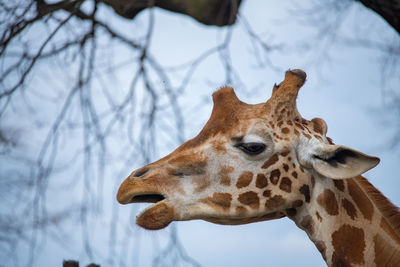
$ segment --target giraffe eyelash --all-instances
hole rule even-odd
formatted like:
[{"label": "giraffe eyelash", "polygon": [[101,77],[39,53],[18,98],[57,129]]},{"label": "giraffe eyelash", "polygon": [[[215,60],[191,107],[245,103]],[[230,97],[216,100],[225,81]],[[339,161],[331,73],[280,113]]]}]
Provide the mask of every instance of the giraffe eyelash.
[{"label": "giraffe eyelash", "polygon": [[263,143],[255,142],[251,142],[247,143],[240,143],[234,146],[236,147],[245,153],[249,155],[256,155],[260,154],[265,151],[266,147],[267,146]]}]

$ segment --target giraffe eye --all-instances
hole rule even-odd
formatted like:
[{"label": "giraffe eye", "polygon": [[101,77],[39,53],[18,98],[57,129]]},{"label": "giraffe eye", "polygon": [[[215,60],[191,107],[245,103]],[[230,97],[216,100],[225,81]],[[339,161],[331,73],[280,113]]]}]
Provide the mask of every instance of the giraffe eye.
[{"label": "giraffe eye", "polygon": [[248,143],[240,143],[235,146],[244,152],[249,155],[257,155],[261,153],[266,149],[266,145],[263,143],[254,142],[250,142]]}]

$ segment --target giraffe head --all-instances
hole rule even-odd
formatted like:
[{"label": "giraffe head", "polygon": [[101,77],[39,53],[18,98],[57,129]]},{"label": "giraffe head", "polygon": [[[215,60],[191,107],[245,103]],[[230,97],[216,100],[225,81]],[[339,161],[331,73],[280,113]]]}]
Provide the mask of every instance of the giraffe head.
[{"label": "giraffe head", "polygon": [[274,86],[271,98],[266,102],[253,105],[244,103],[237,98],[232,87],[223,87],[213,94],[214,105],[210,119],[196,137],[184,143],[169,155],[133,172],[120,186],[117,198],[121,204],[147,202],[156,203],[143,211],[137,218],[137,223],[147,229],[160,229],[166,227],[172,221],[199,219],[221,224],[242,224],[291,216],[305,203],[310,201],[310,190],[316,182],[313,174],[330,179],[344,179],[356,176],[378,165],[379,159],[346,147],[333,144],[326,135],[327,129],[326,123],[320,117],[309,121],[302,118],[297,110],[296,101],[299,89],[305,83],[306,75],[302,70],[287,71],[283,82]]}]

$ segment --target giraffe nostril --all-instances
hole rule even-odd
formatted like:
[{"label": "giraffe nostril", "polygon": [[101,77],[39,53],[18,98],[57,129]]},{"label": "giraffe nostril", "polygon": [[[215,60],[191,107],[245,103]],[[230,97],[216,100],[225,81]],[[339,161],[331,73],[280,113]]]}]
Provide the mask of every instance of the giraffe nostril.
[{"label": "giraffe nostril", "polygon": [[140,177],[147,173],[149,170],[149,168],[143,168],[138,170],[132,174],[132,177]]}]

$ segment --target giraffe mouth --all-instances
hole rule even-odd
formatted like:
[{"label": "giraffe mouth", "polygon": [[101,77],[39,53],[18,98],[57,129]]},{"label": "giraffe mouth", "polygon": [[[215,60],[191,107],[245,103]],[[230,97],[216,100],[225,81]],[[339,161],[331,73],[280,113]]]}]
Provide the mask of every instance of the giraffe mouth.
[{"label": "giraffe mouth", "polygon": [[150,194],[144,194],[136,195],[131,198],[130,203],[156,203],[161,201],[165,199],[164,195],[153,193]]}]

